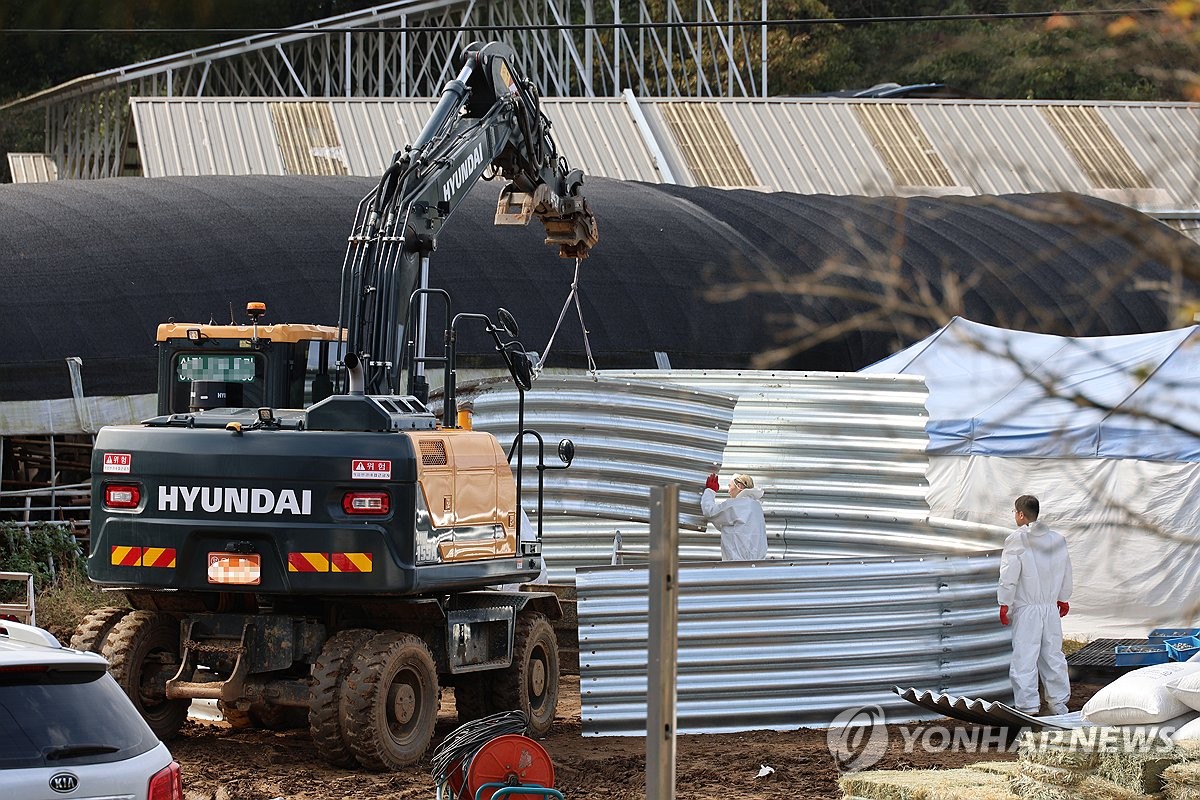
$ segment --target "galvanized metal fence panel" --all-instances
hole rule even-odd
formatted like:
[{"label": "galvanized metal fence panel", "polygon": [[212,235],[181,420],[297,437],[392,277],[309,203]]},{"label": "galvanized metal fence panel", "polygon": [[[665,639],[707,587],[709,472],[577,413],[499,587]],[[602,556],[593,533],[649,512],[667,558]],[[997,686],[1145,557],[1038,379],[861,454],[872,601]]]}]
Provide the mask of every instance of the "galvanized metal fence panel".
[{"label": "galvanized metal fence panel", "polygon": [[[690,484],[720,461],[737,398],[730,395],[665,383],[629,380],[543,377],[525,397],[525,428],[538,430],[545,438],[548,464],[559,464],[555,449],[560,438],[572,438],[578,455],[569,470],[546,470],[545,510],[548,515],[590,519],[628,520],[649,523],[648,487],[669,483]],[[505,446],[516,438],[518,393],[512,386],[486,381],[458,386],[459,400],[469,399],[473,407],[475,427],[493,433]],[[523,491],[528,499],[537,496],[537,441],[527,436]],[[698,496],[680,504],[681,524],[699,530],[704,526]],[[524,502],[531,513],[534,505]]]},{"label": "galvanized metal fence panel", "polygon": [[[1012,651],[1009,630],[998,625],[994,615],[998,552],[985,551],[969,554],[895,558],[737,562],[680,566],[679,579],[677,731],[683,734],[825,726],[847,708],[879,704],[891,722],[929,717],[891,692],[894,684],[975,697],[1008,696],[1007,670]],[[577,570],[583,735],[641,735],[646,730],[647,572],[646,567],[596,567]]]},{"label": "galvanized metal fence panel", "polygon": [[[998,544],[996,536],[977,527],[928,522],[925,387],[920,377],[842,373],[800,373],[757,371],[657,370],[653,371],[601,371],[600,380],[570,379],[560,386],[543,377],[527,395],[527,426],[540,429],[549,437],[551,454],[559,436],[574,438],[580,455],[577,466],[560,473],[548,472],[544,548],[551,581],[570,584],[575,568],[611,564],[615,534],[620,531],[626,560],[648,550],[648,486],[672,482],[681,485],[681,561],[714,561],[720,558],[719,535],[700,526],[698,504],[705,473],[719,470],[725,486],[734,472],[750,473],[767,492],[764,502],[771,558],[831,558],[971,551]],[[517,392],[499,380],[484,381],[475,385],[476,427],[491,431],[507,444],[515,434]],[[696,405],[713,396],[738,399],[725,433]],[[536,490],[535,472],[525,473],[525,492]]]}]

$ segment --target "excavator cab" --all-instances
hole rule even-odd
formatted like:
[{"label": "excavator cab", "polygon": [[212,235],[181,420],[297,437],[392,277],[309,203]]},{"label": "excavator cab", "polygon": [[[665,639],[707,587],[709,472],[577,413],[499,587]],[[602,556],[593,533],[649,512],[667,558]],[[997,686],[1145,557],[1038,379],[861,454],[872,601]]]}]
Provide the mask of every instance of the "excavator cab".
[{"label": "excavator cab", "polygon": [[158,415],[181,414],[224,408],[307,408],[333,393],[338,332],[336,327],[305,324],[259,325],[267,307],[254,301],[246,306],[250,324],[179,323],[172,321],[158,326]]}]

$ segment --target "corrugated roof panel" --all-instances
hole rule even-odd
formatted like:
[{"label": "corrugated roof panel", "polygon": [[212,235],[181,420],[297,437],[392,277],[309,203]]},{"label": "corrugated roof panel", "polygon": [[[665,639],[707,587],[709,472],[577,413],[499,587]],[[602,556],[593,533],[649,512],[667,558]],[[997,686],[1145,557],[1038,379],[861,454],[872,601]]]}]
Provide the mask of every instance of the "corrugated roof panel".
[{"label": "corrugated roof panel", "polygon": [[660,183],[663,179],[623,99],[542,98],[542,110],[552,122],[552,133],[561,152],[571,166],[583,169],[586,176],[598,175],[610,178]]},{"label": "corrugated roof panel", "polygon": [[241,99],[153,99],[131,98],[130,102],[144,174],[149,177],[208,175],[284,175],[285,171],[272,120],[268,101],[248,101]]},{"label": "corrugated roof panel", "polygon": [[347,175],[348,171],[345,149],[328,103],[315,101],[300,103],[270,103],[269,108],[279,148],[283,158],[286,174],[297,175]]},{"label": "corrugated roof panel", "polygon": [[884,160],[898,185],[908,187],[953,187],[955,182],[940,155],[936,152],[916,118],[905,105],[894,103],[856,104],[855,112],[858,119]]},{"label": "corrugated roof panel", "polygon": [[[1163,203],[1172,209],[1197,208],[1197,190],[1200,185],[1200,160],[1188,154],[1200,153],[1200,114],[1193,105],[1180,104],[1146,105],[1142,104],[1097,105],[1097,110],[1153,185],[1164,191]],[[1165,157],[1176,152],[1180,157]]]},{"label": "corrugated roof panel", "polygon": [[1064,105],[1042,107],[1041,112],[1072,155],[1085,171],[1094,187],[1104,189],[1151,188],[1147,177],[1135,163],[1126,149],[1116,138],[1112,130],[1093,107]]},{"label": "corrugated roof panel", "polygon": [[727,188],[750,187],[760,185],[750,165],[743,155],[732,129],[722,114],[718,102],[676,102],[661,104],[660,111],[677,144],[690,172],[699,185]]},{"label": "corrugated roof panel", "polygon": [[390,99],[369,100],[361,99],[339,99],[329,101],[345,150],[350,174],[365,177],[378,177],[388,165],[392,156],[417,137],[436,106],[436,100],[426,99],[397,101]]},{"label": "corrugated roof panel", "polygon": [[[372,178],[380,174],[396,151],[417,137],[437,105],[434,99],[208,99],[131,99],[146,176],[214,174],[338,174],[339,163],[349,174]],[[587,174],[659,183],[661,178],[623,100],[548,99],[542,103],[561,153]]]},{"label": "corrugated roof panel", "polygon": [[39,153],[15,153],[11,152],[6,155],[13,183],[39,183],[57,180],[58,175],[57,166],[50,156]]},{"label": "corrugated roof panel", "polygon": [[895,194],[895,183],[878,152],[854,115],[852,104],[785,100],[773,101],[722,102],[735,136],[761,183],[773,190],[812,194],[857,195]]}]

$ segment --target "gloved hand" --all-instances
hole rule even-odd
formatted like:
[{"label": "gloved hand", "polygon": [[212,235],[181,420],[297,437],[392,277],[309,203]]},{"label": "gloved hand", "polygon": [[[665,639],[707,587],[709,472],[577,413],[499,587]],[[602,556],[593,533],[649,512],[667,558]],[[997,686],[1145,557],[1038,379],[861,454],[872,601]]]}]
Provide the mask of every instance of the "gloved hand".
[{"label": "gloved hand", "polygon": [[1069,603],[1065,601],[1058,601],[1057,604],[1060,618],[1066,616],[1069,612]]},{"label": "gloved hand", "polygon": [[1010,624],[1009,613],[1009,605],[1000,605],[999,615],[999,619],[1002,626],[1007,626]]},{"label": "gloved hand", "polygon": [[720,485],[716,473],[711,473],[708,477],[705,485],[707,489],[710,489],[717,493],[720,489]]}]

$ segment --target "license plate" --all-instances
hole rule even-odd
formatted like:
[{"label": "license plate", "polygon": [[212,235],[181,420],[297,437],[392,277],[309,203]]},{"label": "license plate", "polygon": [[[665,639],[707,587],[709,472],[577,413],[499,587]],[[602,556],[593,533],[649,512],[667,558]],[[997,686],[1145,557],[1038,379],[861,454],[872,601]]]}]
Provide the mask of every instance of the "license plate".
[{"label": "license plate", "polygon": [[259,585],[261,578],[261,557],[257,554],[208,553],[207,581],[212,584],[243,585]]}]

